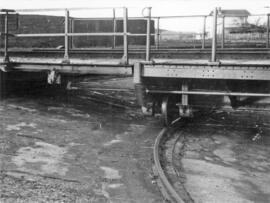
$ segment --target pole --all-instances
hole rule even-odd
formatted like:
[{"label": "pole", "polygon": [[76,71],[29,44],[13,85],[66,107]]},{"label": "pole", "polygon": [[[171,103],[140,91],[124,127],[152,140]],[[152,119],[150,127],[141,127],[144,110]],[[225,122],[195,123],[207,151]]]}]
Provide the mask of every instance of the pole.
[{"label": "pole", "polygon": [[124,31],[123,40],[124,52],[123,59],[122,59],[124,64],[128,64],[129,60],[128,55],[128,33],[127,35],[128,29],[128,10],[127,8],[123,8],[123,33]]},{"label": "pole", "polygon": [[160,25],[159,26],[160,22],[160,17],[158,17],[157,20],[157,36],[156,49],[159,49],[160,39],[160,27],[159,29]]},{"label": "pole", "polygon": [[204,16],[203,25],[202,41],[202,49],[205,49],[205,45],[206,31],[206,18],[208,17]]},{"label": "pole", "polygon": [[8,37],[9,33],[8,22],[8,12],[9,11],[5,12],[5,34],[4,49],[4,62],[9,62],[8,47]]},{"label": "pole", "polygon": [[146,44],[146,61],[150,61],[150,54],[151,38],[151,7],[148,7],[148,12],[147,25],[147,29]]},{"label": "pole", "polygon": [[269,29],[270,25],[270,14],[267,14],[267,42],[266,47],[269,48],[269,31],[270,27]]},{"label": "pole", "polygon": [[63,62],[69,62],[69,39],[68,35],[69,29],[69,11],[67,8],[65,11],[65,49],[64,58]]},{"label": "pole", "polygon": [[217,8],[215,8],[213,14],[213,21],[212,36],[212,51],[211,62],[216,62],[216,46],[217,30]]},{"label": "pole", "polygon": [[224,49],[225,45],[225,16],[222,16],[222,39],[221,48]]},{"label": "pole", "polygon": [[[70,18],[69,21],[69,31],[70,33],[74,33],[74,22],[73,18]],[[70,50],[73,49],[74,45],[73,47],[73,36],[70,36],[69,41],[69,46]]]},{"label": "pole", "polygon": [[[117,32],[116,31],[116,21],[115,8],[113,8],[113,33]],[[113,35],[113,39],[112,48],[115,49],[116,43],[116,37],[117,36]]]}]

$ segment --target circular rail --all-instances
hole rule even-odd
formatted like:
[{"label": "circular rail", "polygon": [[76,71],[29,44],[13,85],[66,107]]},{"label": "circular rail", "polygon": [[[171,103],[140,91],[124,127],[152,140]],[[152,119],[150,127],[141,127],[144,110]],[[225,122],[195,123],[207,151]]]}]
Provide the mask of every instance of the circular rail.
[{"label": "circular rail", "polygon": [[159,151],[161,143],[162,140],[165,139],[168,133],[169,128],[163,128],[162,130],[157,137],[155,141],[154,150],[154,157],[155,171],[157,174],[159,178],[159,180],[160,186],[169,197],[165,197],[173,201],[180,203],[184,203],[184,201],[176,191],[166,176],[163,169],[162,168],[160,160],[160,151]]}]

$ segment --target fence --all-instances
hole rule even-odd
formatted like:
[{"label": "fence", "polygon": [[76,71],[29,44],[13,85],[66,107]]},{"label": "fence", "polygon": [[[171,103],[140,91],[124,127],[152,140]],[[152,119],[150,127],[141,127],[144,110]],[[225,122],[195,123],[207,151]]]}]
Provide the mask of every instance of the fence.
[{"label": "fence", "polygon": [[[112,42],[110,47],[115,48],[118,46],[117,40],[121,39],[123,42],[123,53],[122,62],[127,65],[129,60],[128,55],[129,48],[129,39],[132,37],[145,37],[145,60],[150,62],[150,53],[152,49],[171,48],[198,48],[203,49],[212,47],[212,61],[215,61],[216,47],[221,48],[257,46],[269,48],[269,29],[270,23],[269,21],[270,15],[258,15],[248,16],[249,19],[256,18],[251,23],[233,27],[228,26],[228,22],[232,17],[221,16],[216,8],[211,15],[170,16],[151,16],[151,7],[144,8],[142,12],[147,11],[146,16],[132,17],[128,17],[128,9],[124,7],[120,8],[87,8],[65,9],[50,9],[8,10],[2,9],[0,11],[4,16],[1,21],[1,26],[4,30],[1,34],[4,39],[4,61],[9,61],[8,53],[9,41],[14,37],[18,39],[45,38],[49,40],[57,38],[63,39],[64,57],[64,62],[69,62],[69,53],[74,47],[74,41],[79,37],[85,37],[86,41],[94,37],[103,37],[109,38]],[[24,13],[30,12],[63,12],[64,16],[57,18],[59,22],[55,29],[59,32],[51,32],[46,22],[36,27],[40,32],[30,33],[35,29],[27,31],[26,33],[15,33],[11,34],[10,29],[10,21],[12,15]],[[107,9],[111,11],[113,15],[112,18],[98,18],[101,20],[107,20],[106,27],[111,27],[106,32],[98,30],[95,32],[86,30],[83,32],[76,31],[76,22],[82,22],[86,20],[91,21],[98,19],[82,18],[72,18],[69,13],[75,11],[79,12],[83,10]],[[196,24],[200,31],[194,32],[179,31],[175,33],[163,30],[163,24],[168,24],[169,21],[174,21],[173,24],[177,29],[177,22],[183,20],[187,21],[187,25],[195,26],[195,22],[201,22]],[[136,21],[146,20],[145,24],[146,28],[140,33],[132,33],[128,28],[131,24],[132,20]],[[123,16],[118,17],[114,14],[120,10]],[[155,36],[155,45],[153,38]],[[237,15],[237,18],[242,17]],[[257,28],[258,33],[255,32]],[[153,24],[155,21],[155,27]]]},{"label": "fence", "polygon": [[[151,8],[144,8],[144,10],[147,10],[147,15],[138,19],[142,19],[146,20],[146,33],[132,33],[128,32],[128,9],[124,7],[120,8],[87,8],[65,9],[36,9],[16,10],[18,11],[1,9],[0,13],[4,13],[4,31],[2,34],[4,37],[4,61],[9,61],[8,53],[9,41],[10,37],[23,38],[43,38],[45,37],[50,39],[53,38],[60,37],[64,39],[64,58],[63,62],[69,62],[69,54],[73,38],[76,37],[94,37],[98,36],[101,37],[108,36],[113,37],[114,43],[117,36],[122,36],[123,42],[123,54],[122,61],[124,64],[128,64],[128,36],[145,36],[146,38],[145,49],[146,47],[146,60],[150,60],[151,33]],[[20,13],[27,12],[25,13],[34,12],[51,12],[49,11],[58,12],[64,12],[64,26],[59,26],[58,32],[51,33],[45,29],[47,33],[22,33],[10,34],[9,25],[9,16],[13,13]],[[116,18],[112,19],[113,25],[113,32],[73,32],[72,24],[74,26],[74,21],[70,17],[70,11],[91,10],[95,9],[111,9],[115,14],[115,9],[119,9],[123,11],[121,19],[122,23],[122,28],[120,32],[116,28]]]}]

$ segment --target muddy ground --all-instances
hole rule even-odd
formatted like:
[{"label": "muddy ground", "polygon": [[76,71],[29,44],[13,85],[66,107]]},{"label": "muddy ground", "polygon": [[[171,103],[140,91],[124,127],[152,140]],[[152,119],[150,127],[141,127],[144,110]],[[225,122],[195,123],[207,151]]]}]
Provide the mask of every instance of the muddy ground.
[{"label": "muddy ground", "polygon": [[[69,90],[62,90],[48,87],[44,88],[32,83],[13,83],[5,96],[0,102],[0,179],[1,183],[0,192],[0,202],[150,202],[165,202],[156,184],[156,178],[152,172],[152,151],[155,139],[162,127],[158,118],[144,117],[136,104],[132,84],[132,78],[117,77],[107,77],[103,76],[75,80]],[[201,114],[200,118],[190,123],[187,139],[179,146],[185,146],[180,170],[183,175],[183,181],[187,190],[196,202],[269,202],[269,143],[269,114],[263,116],[254,111],[247,114],[241,114],[230,108],[230,110]],[[100,91],[99,88],[110,88],[125,89],[125,91]],[[222,128],[223,123],[228,126]]]},{"label": "muddy ground", "polygon": [[[1,202],[162,202],[163,200],[153,180],[152,167],[152,148],[154,139],[161,128],[154,119],[142,117],[136,106],[133,92],[126,92],[119,94],[114,92],[108,93],[88,90],[91,81],[91,86],[99,85],[121,87],[127,86],[126,78],[104,78],[97,80],[93,78],[83,80],[73,85],[71,90],[67,91],[35,88],[26,86],[23,88],[17,87],[10,91],[0,103],[0,160]],[[110,97],[114,98],[112,103]]]},{"label": "muddy ground", "polygon": [[249,203],[256,202],[265,203],[270,202],[270,165],[269,161],[270,147],[270,116],[269,112],[234,111],[232,112],[216,112],[204,118],[198,118],[193,122],[191,122],[180,132],[181,138],[178,143],[178,157],[182,159],[177,163],[179,167],[179,173],[183,175],[182,180],[187,191],[191,197],[195,202],[216,202]]}]

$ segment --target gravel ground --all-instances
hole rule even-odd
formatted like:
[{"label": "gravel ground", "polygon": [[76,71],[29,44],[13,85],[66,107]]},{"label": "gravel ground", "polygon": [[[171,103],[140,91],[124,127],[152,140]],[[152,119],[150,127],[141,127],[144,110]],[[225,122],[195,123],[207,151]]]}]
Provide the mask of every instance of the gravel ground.
[{"label": "gravel ground", "polygon": [[[153,181],[152,166],[152,148],[156,134],[160,131],[160,127],[155,119],[142,117],[134,102],[133,92],[119,93],[113,92],[111,96],[104,92],[91,92],[87,89],[91,83],[86,79],[79,83],[75,84],[73,90],[52,92],[52,89],[28,89],[24,87],[9,92],[5,99],[0,102],[0,167],[1,171],[0,175],[1,183],[0,202],[163,202],[162,197]],[[123,86],[128,83],[126,78],[111,78],[101,77],[99,82],[95,82],[97,78],[92,78],[92,85],[97,85]],[[113,104],[108,103],[111,97],[115,98]]]}]

